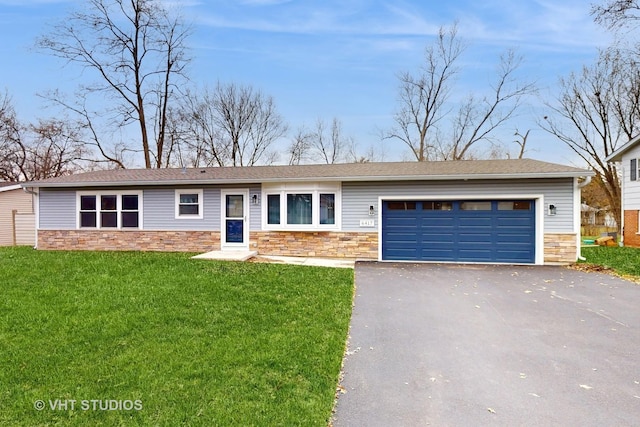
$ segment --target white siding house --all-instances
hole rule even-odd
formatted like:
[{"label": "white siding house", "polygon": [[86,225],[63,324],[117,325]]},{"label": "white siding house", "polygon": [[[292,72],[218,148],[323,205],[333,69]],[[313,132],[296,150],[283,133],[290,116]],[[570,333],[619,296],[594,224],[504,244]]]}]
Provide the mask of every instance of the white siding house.
[{"label": "white siding house", "polygon": [[611,163],[615,163],[620,174],[621,182],[621,215],[622,243],[626,246],[631,246],[640,247],[640,178],[640,136],[632,139],[622,147],[605,159]]}]

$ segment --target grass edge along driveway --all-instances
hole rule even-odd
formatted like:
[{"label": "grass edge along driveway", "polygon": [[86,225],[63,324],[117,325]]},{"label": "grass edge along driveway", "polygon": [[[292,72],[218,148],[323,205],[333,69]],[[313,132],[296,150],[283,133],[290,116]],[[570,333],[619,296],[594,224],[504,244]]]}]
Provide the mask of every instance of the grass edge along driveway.
[{"label": "grass edge along driveway", "polygon": [[190,254],[125,252],[48,252],[22,248],[0,248],[0,367],[0,425],[328,425],[347,336],[353,293],[353,270],[260,263],[244,263],[189,260]]},{"label": "grass edge along driveway", "polygon": [[576,265],[579,269],[586,265],[587,269],[595,267],[596,271],[612,270],[616,274],[622,277],[636,282],[640,282],[640,249],[632,247],[604,247],[597,246],[595,247],[585,247],[581,248],[581,255],[585,257],[585,261],[581,261]]}]

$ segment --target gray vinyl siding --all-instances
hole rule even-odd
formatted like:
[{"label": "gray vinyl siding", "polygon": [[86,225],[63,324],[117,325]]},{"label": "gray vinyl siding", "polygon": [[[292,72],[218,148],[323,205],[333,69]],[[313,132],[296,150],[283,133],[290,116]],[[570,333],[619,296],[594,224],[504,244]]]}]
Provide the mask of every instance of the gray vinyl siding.
[{"label": "gray vinyl siding", "polygon": [[[261,186],[257,184],[238,186],[221,186],[193,187],[203,190],[203,219],[175,219],[175,187],[164,187],[143,189],[142,205],[143,217],[143,230],[162,230],[219,231],[221,218],[221,189],[250,189],[249,203],[250,229],[259,230],[261,226],[261,206],[251,204],[251,196],[257,194],[260,201]],[[92,191],[89,187],[67,190],[53,190],[41,189],[39,198],[40,220],[39,228],[55,230],[76,229],[76,191]],[[125,190],[141,190],[130,188],[110,188],[114,191]],[[95,190],[103,192],[108,189],[99,188]]]},{"label": "gray vinyl siding", "polygon": [[[261,230],[262,226],[262,219],[261,221],[262,210],[260,204],[262,202],[261,191],[261,185],[260,185],[250,187],[249,204],[249,222],[250,230],[256,231],[257,230]],[[258,204],[252,204],[251,201],[254,195],[258,196],[257,197]]]},{"label": "gray vinyl siding", "polygon": [[252,194],[260,195],[260,185],[255,184],[248,186],[225,186],[195,187],[191,189],[203,189],[203,219],[175,219],[175,187],[145,189],[143,193],[143,224],[145,230],[179,230],[202,231],[220,231],[221,221],[221,190],[237,189],[242,190],[249,188],[249,209],[250,229],[259,230],[261,225],[260,212],[260,206],[250,204]]},{"label": "gray vinyl siding", "polygon": [[175,219],[175,192],[176,188],[170,187],[166,188],[148,189],[143,190],[143,226],[145,230],[186,230],[195,231],[220,230],[220,190],[216,188],[203,188],[203,219]]},{"label": "gray vinyl siding", "polygon": [[39,220],[38,229],[44,229],[57,230],[76,229],[76,190],[53,190],[41,189],[38,196],[39,206]]},{"label": "gray vinyl siding", "polygon": [[[510,195],[543,195],[545,204],[542,208],[546,210],[546,205],[553,202],[557,207],[557,216],[548,216],[544,211],[544,232],[574,232],[574,224],[573,193],[574,189],[573,178],[556,179],[481,181],[468,181],[463,183],[459,181],[444,181],[440,182],[426,181],[404,182],[382,182],[370,183],[342,182],[342,230],[347,231],[377,231],[379,215],[378,198],[403,196],[412,197],[445,197],[449,199],[459,196],[478,197],[490,199]],[[375,228],[368,228],[360,227],[360,220],[375,219]],[[373,217],[369,216],[369,208],[372,204],[376,210]]]}]

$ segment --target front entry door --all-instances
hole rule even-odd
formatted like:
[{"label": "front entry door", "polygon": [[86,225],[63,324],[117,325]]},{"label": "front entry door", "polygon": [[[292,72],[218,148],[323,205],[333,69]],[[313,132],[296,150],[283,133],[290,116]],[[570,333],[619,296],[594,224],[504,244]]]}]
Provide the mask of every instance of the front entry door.
[{"label": "front entry door", "polygon": [[249,245],[248,208],[248,201],[249,195],[248,190],[223,190],[221,194],[222,203],[221,246],[222,249],[248,249]]}]

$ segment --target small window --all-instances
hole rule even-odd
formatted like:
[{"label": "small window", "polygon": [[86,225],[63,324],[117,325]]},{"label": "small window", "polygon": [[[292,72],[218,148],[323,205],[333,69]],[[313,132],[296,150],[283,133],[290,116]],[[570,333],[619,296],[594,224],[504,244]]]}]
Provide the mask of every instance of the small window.
[{"label": "small window", "polygon": [[468,201],[460,203],[460,210],[479,211],[488,211],[492,210],[491,201]]},{"label": "small window", "polygon": [[176,219],[201,219],[203,216],[203,209],[202,205],[203,201],[203,194],[202,190],[176,190]]},{"label": "small window", "polygon": [[531,201],[499,201],[497,206],[498,210],[531,210]]},{"label": "small window", "polygon": [[138,228],[139,226],[138,196],[139,195],[123,195],[122,198],[121,223],[123,228]]},{"label": "small window", "polygon": [[97,227],[97,222],[96,195],[84,195],[80,197],[80,227],[93,228]]},{"label": "small window", "polygon": [[100,197],[101,201],[100,206],[101,210],[100,215],[100,222],[101,228],[117,228],[118,224],[117,201],[117,195],[103,195]]},{"label": "small window", "polygon": [[312,201],[312,193],[304,193],[302,194],[287,194],[287,224],[312,224],[312,214],[313,210]]},{"label": "small window", "polygon": [[422,209],[425,210],[439,210],[450,211],[454,208],[452,202],[442,201],[425,201],[423,202],[422,203]]},{"label": "small window", "polygon": [[280,215],[280,194],[268,194],[267,197],[267,210],[268,224],[281,224]]},{"label": "small window", "polygon": [[388,202],[387,205],[387,209],[390,210],[416,210],[416,202],[397,202],[393,201],[395,202]]},{"label": "small window", "polygon": [[637,163],[637,159],[631,159],[630,162],[630,180],[632,181],[636,181],[637,179],[637,174],[638,170],[637,167],[638,167]]},{"label": "small window", "polygon": [[335,194],[329,193],[325,194],[321,193],[320,196],[320,224],[335,224]]}]

